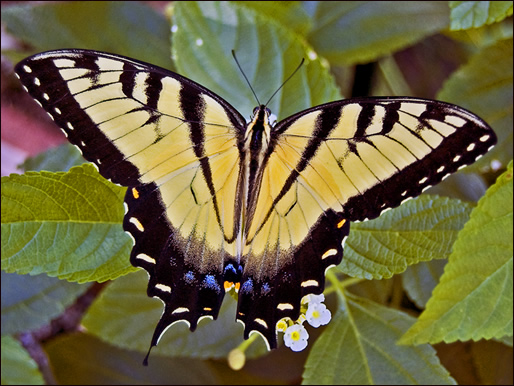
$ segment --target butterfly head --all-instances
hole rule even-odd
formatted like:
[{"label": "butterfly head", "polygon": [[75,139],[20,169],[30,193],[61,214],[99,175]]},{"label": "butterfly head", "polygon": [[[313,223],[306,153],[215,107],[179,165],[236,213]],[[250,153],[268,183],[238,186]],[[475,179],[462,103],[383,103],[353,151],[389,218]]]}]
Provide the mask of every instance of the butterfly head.
[{"label": "butterfly head", "polygon": [[[251,116],[247,121],[248,126],[251,126],[251,122],[257,121],[255,120],[257,119],[261,119],[267,122],[268,125],[272,128],[274,127],[277,122],[277,116],[271,112],[271,110],[264,105],[261,105],[254,108]],[[262,114],[261,118],[258,114]]]},{"label": "butterfly head", "polygon": [[261,149],[269,144],[271,130],[276,122],[276,117],[265,105],[261,105],[254,108],[252,117],[247,126],[246,135],[246,139],[249,143],[251,148],[257,148]]}]

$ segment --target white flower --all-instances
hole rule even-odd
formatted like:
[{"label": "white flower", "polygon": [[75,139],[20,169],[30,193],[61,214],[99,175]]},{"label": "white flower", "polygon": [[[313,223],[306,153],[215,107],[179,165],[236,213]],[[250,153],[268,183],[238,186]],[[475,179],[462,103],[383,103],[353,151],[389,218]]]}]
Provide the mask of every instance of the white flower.
[{"label": "white flower", "polygon": [[322,303],[325,299],[324,295],[323,293],[318,295],[310,294],[305,296],[302,302],[303,303],[313,304],[316,303]]},{"label": "white flower", "polygon": [[331,318],[331,313],[324,304],[320,303],[314,303],[310,302],[306,314],[306,318],[310,325],[317,328],[321,325],[325,325],[328,324]]},{"label": "white flower", "polygon": [[306,348],[307,344],[308,344],[307,340],[309,336],[305,328],[301,325],[296,324],[287,328],[287,329],[284,335],[284,344],[288,347],[290,347],[292,351],[299,352]]}]

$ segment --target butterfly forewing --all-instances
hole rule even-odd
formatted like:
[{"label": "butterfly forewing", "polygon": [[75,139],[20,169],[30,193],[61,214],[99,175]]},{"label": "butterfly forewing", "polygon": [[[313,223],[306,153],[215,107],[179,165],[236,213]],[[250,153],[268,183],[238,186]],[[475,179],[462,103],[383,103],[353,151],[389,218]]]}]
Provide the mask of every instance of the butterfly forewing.
[{"label": "butterfly forewing", "polygon": [[[87,50],[61,50],[38,54],[19,63],[15,71],[26,88],[64,131],[71,143],[79,147],[86,159],[96,164],[103,176],[128,188],[125,200],[127,207],[123,228],[135,238],[130,262],[149,271],[148,295],[162,298],[166,307],[152,338],[152,347],[169,325],[178,320],[186,320],[193,331],[202,315],[216,317],[229,282],[240,283],[237,319],[245,324],[245,338],[253,331],[261,333],[270,347],[276,347],[275,325],[282,318],[298,319],[302,297],[323,292],[326,268],[341,263],[344,241],[349,232],[350,222],[371,219],[413,197],[458,169],[473,162],[496,143],[494,132],[480,119],[462,108],[441,102],[411,98],[364,98],[333,102],[306,110],[287,118],[272,128],[257,165],[253,165],[244,141],[249,135],[256,140],[264,136],[256,132],[264,123],[247,125],[241,115],[221,97],[192,81],[172,72],[125,57]],[[264,116],[264,105],[258,111]]]},{"label": "butterfly forewing", "polygon": [[[418,195],[424,190],[460,168],[473,162],[488,151],[496,142],[496,136],[487,124],[474,115],[459,107],[441,102],[412,98],[367,98],[334,102],[299,113],[279,123],[276,128],[276,148],[270,156],[270,174],[275,169],[289,170],[288,174],[283,174],[281,186],[290,187],[284,198],[292,191],[301,191],[321,208],[329,207],[343,214],[346,219],[356,221],[375,218],[384,210],[397,206],[404,200]],[[273,200],[262,200],[261,207],[264,213],[271,211]],[[309,222],[316,221],[318,217],[314,214]]]}]

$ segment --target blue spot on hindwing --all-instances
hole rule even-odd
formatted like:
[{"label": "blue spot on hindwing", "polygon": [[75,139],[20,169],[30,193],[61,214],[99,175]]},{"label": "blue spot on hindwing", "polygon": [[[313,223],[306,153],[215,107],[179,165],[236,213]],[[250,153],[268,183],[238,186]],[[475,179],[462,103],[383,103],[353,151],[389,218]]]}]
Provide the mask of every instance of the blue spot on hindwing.
[{"label": "blue spot on hindwing", "polygon": [[210,274],[206,275],[202,283],[203,286],[210,289],[215,291],[219,293],[221,289],[214,275],[208,275]]},{"label": "blue spot on hindwing", "polygon": [[242,285],[240,291],[241,292],[246,292],[250,293],[253,292],[253,280],[250,278],[248,278]]},{"label": "blue spot on hindwing", "polygon": [[194,273],[191,271],[189,271],[184,274],[184,278],[186,282],[186,283],[190,284],[194,283],[195,279]]}]

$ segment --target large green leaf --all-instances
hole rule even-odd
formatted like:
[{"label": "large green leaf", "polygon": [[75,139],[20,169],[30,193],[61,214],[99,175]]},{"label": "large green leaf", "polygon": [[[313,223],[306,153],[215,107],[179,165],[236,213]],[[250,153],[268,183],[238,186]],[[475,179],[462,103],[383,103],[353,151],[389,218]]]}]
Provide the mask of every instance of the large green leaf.
[{"label": "large green leaf", "polygon": [[375,220],[353,224],[344,249],[344,257],[339,267],[343,272],[352,276],[370,279],[377,279],[388,278],[395,274],[405,271],[408,266],[423,261],[447,258],[459,231],[464,225],[468,218],[470,210],[469,205],[455,199],[424,195],[385,213]]},{"label": "large green leaf", "polygon": [[509,168],[487,192],[472,212],[469,221],[460,233],[439,284],[435,289],[426,309],[420,316],[418,320],[402,338],[402,343],[409,344],[451,342],[458,340],[502,338],[513,334],[513,207],[513,171],[511,162]]},{"label": "large green leaf", "polygon": [[341,98],[327,67],[323,66],[318,58],[312,56],[312,51],[290,30],[272,21],[268,15],[234,3],[220,2],[177,2],[174,7],[173,24],[173,57],[180,73],[198,82],[221,96],[234,106],[244,117],[249,117],[257,103],[249,87],[246,83],[231,54],[234,49],[243,70],[253,87],[261,103],[265,104],[287,77],[291,75],[301,62],[302,58],[306,58],[305,64],[286,84],[272,100],[268,106],[279,120],[299,111],[326,102]]},{"label": "large green leaf", "polygon": [[33,47],[35,52],[64,48],[79,48],[101,50],[128,56],[164,67],[170,67],[169,42],[169,27],[164,16],[139,2],[85,1],[61,2],[37,4],[20,4],[2,8],[2,22],[10,33]]},{"label": "large green leaf", "polygon": [[2,269],[7,272],[28,273],[33,275],[43,273],[72,281],[80,282],[109,280],[134,270],[127,261],[132,244],[130,238],[122,230],[123,209],[122,202],[125,189],[115,185],[102,178],[91,164],[72,168],[70,172],[51,173],[43,171],[2,177]]},{"label": "large green leaf", "polygon": [[245,7],[253,8],[258,12],[265,15],[285,27],[300,35],[305,35],[311,27],[312,20],[306,13],[300,1],[238,1],[238,4],[244,4]]},{"label": "large green leaf", "polygon": [[1,385],[44,385],[45,383],[36,363],[30,356],[19,341],[10,336],[2,336],[1,341]]},{"label": "large green leaf", "polygon": [[75,301],[77,297],[87,290],[88,286],[69,282],[42,275],[33,276],[12,274],[1,272],[1,324],[2,334],[12,334],[35,329],[47,324],[54,318],[63,313],[63,311]]},{"label": "large green leaf", "polygon": [[449,23],[449,9],[447,3],[443,2],[395,1],[331,1],[317,2],[312,1],[304,3],[307,11],[313,17],[313,26],[307,37],[308,41],[317,53],[327,59],[333,64],[351,64],[368,62],[412,44],[447,27]]},{"label": "large green leaf", "polygon": [[394,343],[409,327],[414,322],[413,318],[402,312],[385,307],[368,300],[351,295],[345,295],[344,302],[322,334],[312,348],[308,359],[305,365],[304,384],[423,384],[456,384],[447,371],[439,362],[434,349],[428,345],[413,347],[398,346]]},{"label": "large green leaf", "polygon": [[451,76],[438,94],[437,99],[456,104],[468,109],[481,117],[494,129],[498,137],[498,145],[490,152],[467,170],[476,170],[489,165],[492,160],[498,159],[505,165],[512,159],[513,137],[512,125],[513,117],[513,39],[507,39],[500,41],[477,52],[466,65],[462,67]]},{"label": "large green leaf", "polygon": [[450,1],[451,15],[451,30],[457,30],[473,28],[477,28],[487,24],[498,22],[513,14],[513,1]]},{"label": "large green leaf", "polygon": [[[92,306],[82,322],[89,332],[116,346],[145,353],[148,349],[154,329],[163,311],[163,303],[155,298],[148,298],[146,294],[146,288],[148,284],[148,276],[142,271],[118,279],[102,292],[99,298]],[[218,317],[216,321],[204,319],[200,321],[196,330],[192,334],[184,322],[177,323],[167,330],[160,341],[158,346],[152,350],[152,354],[198,358],[226,358],[230,350],[238,346],[243,341],[243,326],[235,321],[236,309],[236,303],[228,294],[225,298]],[[263,339],[259,339],[245,353],[248,358],[267,352]]]}]

